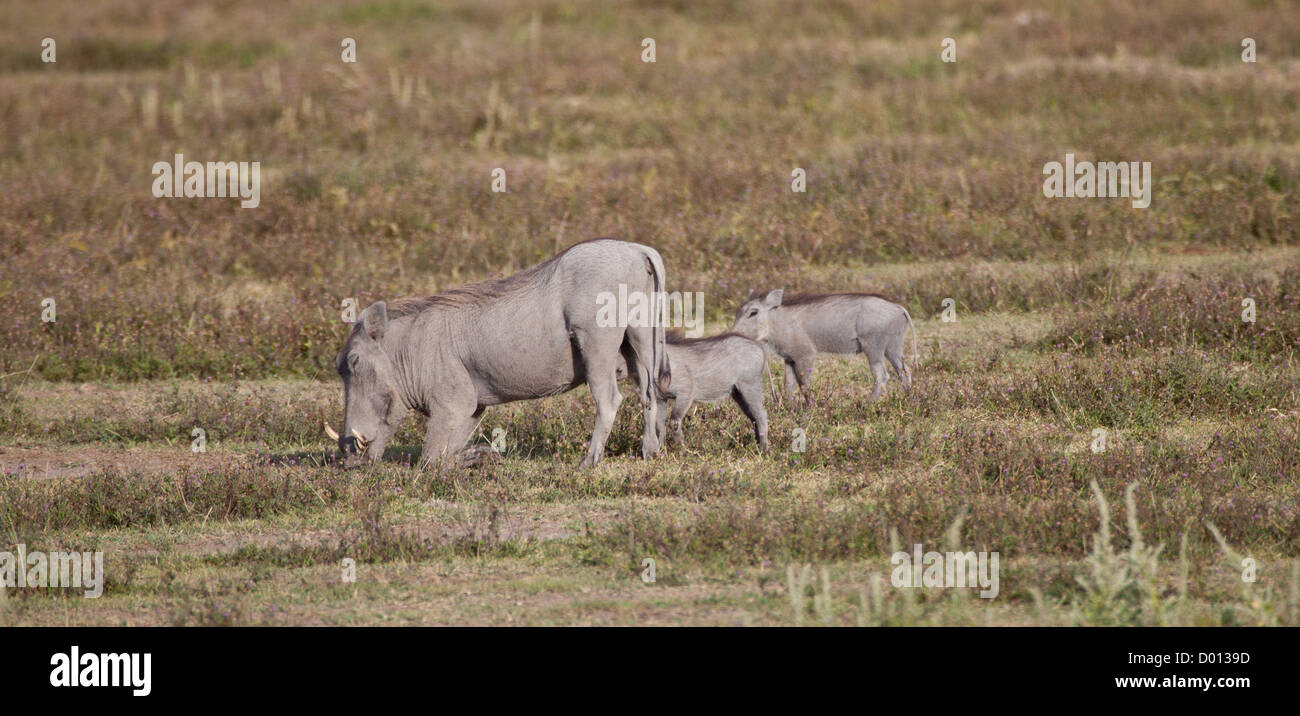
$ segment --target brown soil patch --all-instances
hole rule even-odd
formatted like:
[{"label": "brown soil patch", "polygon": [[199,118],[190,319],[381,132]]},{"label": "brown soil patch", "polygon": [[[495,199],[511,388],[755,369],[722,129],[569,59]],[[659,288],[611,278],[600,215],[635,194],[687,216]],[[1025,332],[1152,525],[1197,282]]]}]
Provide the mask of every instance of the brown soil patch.
[{"label": "brown soil patch", "polygon": [[231,455],[189,452],[187,442],[184,447],[171,450],[132,448],[116,449],[93,445],[83,445],[60,447],[30,447],[0,446],[0,473],[33,479],[79,478],[104,470],[131,471],[146,473],[170,473],[184,469],[206,469],[218,463],[229,462]]}]

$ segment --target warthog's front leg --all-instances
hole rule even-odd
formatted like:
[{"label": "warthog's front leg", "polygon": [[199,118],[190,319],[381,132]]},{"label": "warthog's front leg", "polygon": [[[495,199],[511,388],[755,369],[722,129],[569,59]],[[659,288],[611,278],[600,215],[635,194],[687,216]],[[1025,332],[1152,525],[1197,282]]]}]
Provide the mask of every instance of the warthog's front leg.
[{"label": "warthog's front leg", "polygon": [[808,405],[812,405],[811,384],[815,354],[786,360],[784,373],[786,394],[791,400],[796,400],[802,392],[803,401]]},{"label": "warthog's front leg", "polygon": [[[804,357],[800,357],[795,360],[793,373],[801,391],[806,405],[811,406],[813,402],[811,390],[811,382],[815,354]],[[787,376],[791,372],[788,369]]]},{"label": "warthog's front leg", "polygon": [[478,406],[456,408],[449,406],[443,406],[430,411],[422,457],[420,463],[421,467],[428,467],[441,460],[462,453],[482,412]]}]

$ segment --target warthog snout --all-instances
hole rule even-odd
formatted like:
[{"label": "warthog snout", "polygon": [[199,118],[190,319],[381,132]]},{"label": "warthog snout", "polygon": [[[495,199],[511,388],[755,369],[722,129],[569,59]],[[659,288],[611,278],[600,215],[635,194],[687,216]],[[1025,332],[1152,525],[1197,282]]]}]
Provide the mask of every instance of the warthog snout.
[{"label": "warthog snout", "polygon": [[354,428],[351,431],[351,435],[347,437],[340,436],[329,424],[325,422],[325,432],[328,437],[338,443],[339,455],[343,458],[345,467],[350,468],[357,467],[373,460],[367,454],[370,442]]}]

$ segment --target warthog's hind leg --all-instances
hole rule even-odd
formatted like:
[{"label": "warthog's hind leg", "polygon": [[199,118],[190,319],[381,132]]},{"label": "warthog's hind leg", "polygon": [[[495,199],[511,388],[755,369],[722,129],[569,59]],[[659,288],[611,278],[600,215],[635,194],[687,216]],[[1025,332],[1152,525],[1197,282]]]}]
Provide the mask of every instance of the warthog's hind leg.
[{"label": "warthog's hind leg", "polygon": [[902,383],[905,390],[910,390],[911,386],[911,381],[910,372],[903,358],[901,351],[893,351],[891,350],[886,352],[886,357],[889,362],[894,368]]},{"label": "warthog's hind leg", "polygon": [[860,352],[865,355],[868,361],[873,378],[873,387],[870,397],[872,401],[882,400],[886,382],[889,378],[885,361],[886,349],[878,344],[869,343],[860,337],[858,343]]},{"label": "warthog's hind leg", "polygon": [[911,390],[911,380],[910,371],[904,359],[905,341],[905,332],[901,332],[893,338],[887,341],[884,350],[884,356],[893,367],[905,390]]},{"label": "warthog's hind leg", "polygon": [[884,362],[880,357],[876,357],[870,361],[870,366],[873,377],[873,387],[870,399],[875,402],[883,399],[884,388],[888,378],[888,373]]},{"label": "warthog's hind leg", "polygon": [[628,348],[635,359],[628,367],[635,368],[640,399],[643,412],[643,428],[642,455],[644,459],[650,459],[659,454],[663,441],[663,437],[658,428],[660,422],[658,416],[660,402],[656,382],[658,377],[657,368],[653,363],[652,359],[655,354],[654,328],[647,326],[634,326],[627,329],[626,340]]},{"label": "warthog's hind leg", "polygon": [[581,468],[593,467],[603,459],[606,441],[615,421],[618,409],[624,397],[618,390],[616,378],[616,361],[620,360],[617,349],[604,349],[597,341],[578,337],[586,368],[587,383],[596,405],[597,415],[588,452],[579,464]]}]

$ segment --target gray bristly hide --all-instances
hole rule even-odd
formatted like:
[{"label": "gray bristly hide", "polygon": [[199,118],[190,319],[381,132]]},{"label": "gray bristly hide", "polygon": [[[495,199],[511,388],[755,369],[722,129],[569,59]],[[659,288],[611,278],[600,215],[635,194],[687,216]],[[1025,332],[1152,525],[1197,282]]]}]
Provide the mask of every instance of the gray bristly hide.
[{"label": "gray bristly hide", "polygon": [[810,384],[815,356],[819,353],[836,354],[866,354],[874,379],[871,400],[881,400],[888,375],[884,361],[891,364],[907,389],[911,386],[910,370],[904,360],[904,343],[907,330],[912,328],[913,360],[916,361],[916,332],[906,308],[877,295],[860,293],[783,295],[781,288],[767,292],[751,292],[749,299],[737,310],[732,330],[763,343],[784,360],[786,393],[794,396],[796,381],[807,403],[811,403]]},{"label": "gray bristly hide", "polygon": [[[706,338],[686,339],[669,336],[667,349],[673,372],[671,387],[661,395],[658,411],[659,433],[664,434],[663,424],[666,419],[671,428],[673,437],[678,444],[684,444],[682,421],[694,402],[715,403],[731,397],[753,424],[755,437],[760,450],[769,452],[767,415],[764,407],[763,382],[766,353],[762,345],[736,333],[726,333]],[[670,416],[667,405],[667,399],[675,400]]]},{"label": "gray bristly hide", "polygon": [[586,382],[596,403],[597,415],[590,446],[579,466],[588,467],[599,463],[621,399],[614,376],[619,363],[632,366],[642,404],[644,422],[642,455],[651,458],[662,446],[657,415],[659,393],[667,389],[672,378],[661,320],[598,321],[602,293],[620,296],[620,287],[652,297],[663,295],[665,278],[662,258],[652,247],[611,239],[596,239],[575,245],[548,260],[512,276],[456,288],[429,297],[375,302],[361,313],[335,363],[344,383],[345,413],[342,436],[328,429],[350,464],[380,460],[386,444],[412,409],[429,416],[421,466],[461,453],[486,406],[561,394]]}]

